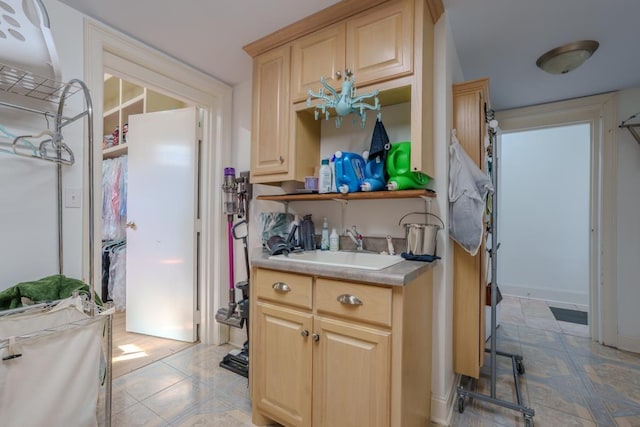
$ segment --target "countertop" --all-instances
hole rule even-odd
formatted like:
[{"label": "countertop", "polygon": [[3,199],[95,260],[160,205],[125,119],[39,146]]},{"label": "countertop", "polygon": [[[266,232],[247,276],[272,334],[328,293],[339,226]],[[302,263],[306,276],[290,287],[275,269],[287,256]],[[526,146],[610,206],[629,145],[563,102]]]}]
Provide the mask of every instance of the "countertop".
[{"label": "countertop", "polygon": [[356,268],[326,266],[315,264],[310,264],[296,263],[269,259],[269,253],[261,248],[256,248],[251,253],[251,266],[305,274],[337,279],[341,279],[364,282],[380,285],[402,286],[406,285],[432,267],[437,261],[431,263],[416,261],[409,261],[405,260],[397,264],[381,270],[368,270]]}]

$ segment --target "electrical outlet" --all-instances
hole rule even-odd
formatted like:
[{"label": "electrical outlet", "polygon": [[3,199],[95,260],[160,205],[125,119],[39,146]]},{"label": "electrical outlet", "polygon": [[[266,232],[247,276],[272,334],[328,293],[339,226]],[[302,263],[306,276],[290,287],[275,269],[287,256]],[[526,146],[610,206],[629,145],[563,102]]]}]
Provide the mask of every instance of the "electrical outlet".
[{"label": "electrical outlet", "polygon": [[66,208],[81,208],[81,190],[77,188],[65,188],[64,195],[64,203]]}]

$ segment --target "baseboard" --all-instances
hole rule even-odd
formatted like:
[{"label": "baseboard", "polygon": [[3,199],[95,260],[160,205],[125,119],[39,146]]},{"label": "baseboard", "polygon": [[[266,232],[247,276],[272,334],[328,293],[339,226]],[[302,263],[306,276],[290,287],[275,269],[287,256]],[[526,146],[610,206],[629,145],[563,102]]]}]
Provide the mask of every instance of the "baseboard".
[{"label": "baseboard", "polygon": [[618,335],[618,349],[636,353],[640,353],[640,337],[634,336],[628,336]]},{"label": "baseboard", "polygon": [[447,427],[451,425],[456,394],[457,387],[460,381],[460,376],[456,375],[446,396],[437,396],[432,394],[431,403],[431,425],[439,427]]},{"label": "baseboard", "polygon": [[574,304],[588,306],[589,304],[589,297],[588,292],[583,293],[579,292],[569,291],[547,288],[535,288],[523,286],[505,284],[501,283],[500,286],[500,291],[505,295],[528,298],[538,299],[551,302],[558,302],[566,304]]}]

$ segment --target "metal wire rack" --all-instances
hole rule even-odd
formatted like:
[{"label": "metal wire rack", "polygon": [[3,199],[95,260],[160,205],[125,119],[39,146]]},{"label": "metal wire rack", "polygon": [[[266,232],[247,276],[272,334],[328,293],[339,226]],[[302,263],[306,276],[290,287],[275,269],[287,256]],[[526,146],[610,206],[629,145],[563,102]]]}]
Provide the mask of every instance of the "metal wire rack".
[{"label": "metal wire rack", "polygon": [[[534,409],[524,405],[521,398],[520,385],[518,377],[525,373],[524,363],[521,355],[506,353],[497,350],[497,340],[496,336],[497,322],[496,308],[497,302],[497,264],[499,244],[497,227],[498,219],[498,166],[497,133],[498,123],[495,119],[493,110],[485,111],[485,118],[488,125],[489,141],[487,152],[490,162],[489,168],[494,190],[489,228],[491,237],[491,248],[490,252],[491,266],[491,332],[490,347],[484,351],[490,355],[490,394],[488,395],[471,390],[473,386],[473,379],[469,379],[468,384],[458,386],[457,391],[458,398],[457,408],[460,413],[464,412],[466,398],[473,398],[523,413],[525,427],[533,427]],[[497,356],[507,357],[511,359],[516,402],[499,399],[496,393],[497,369]]]}]

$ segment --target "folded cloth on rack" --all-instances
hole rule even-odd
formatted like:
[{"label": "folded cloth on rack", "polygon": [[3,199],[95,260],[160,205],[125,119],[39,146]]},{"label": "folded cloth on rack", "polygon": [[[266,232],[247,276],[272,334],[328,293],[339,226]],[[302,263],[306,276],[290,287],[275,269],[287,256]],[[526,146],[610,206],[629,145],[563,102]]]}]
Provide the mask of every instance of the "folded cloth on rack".
[{"label": "folded cloth on rack", "polygon": [[[73,291],[78,290],[80,294],[89,295],[89,286],[81,280],[70,278],[63,275],[52,275],[34,281],[22,282],[15,285],[0,292],[0,310],[11,309],[21,307],[23,298],[27,298],[35,303],[59,300],[71,296]],[[102,302],[96,293],[95,298],[96,304],[102,305]]]},{"label": "folded cloth on rack", "polygon": [[411,253],[409,253],[403,252],[401,255],[404,259],[412,261],[431,262],[435,261],[436,260],[441,259],[441,257],[434,255],[425,254],[419,255],[415,255]]}]

